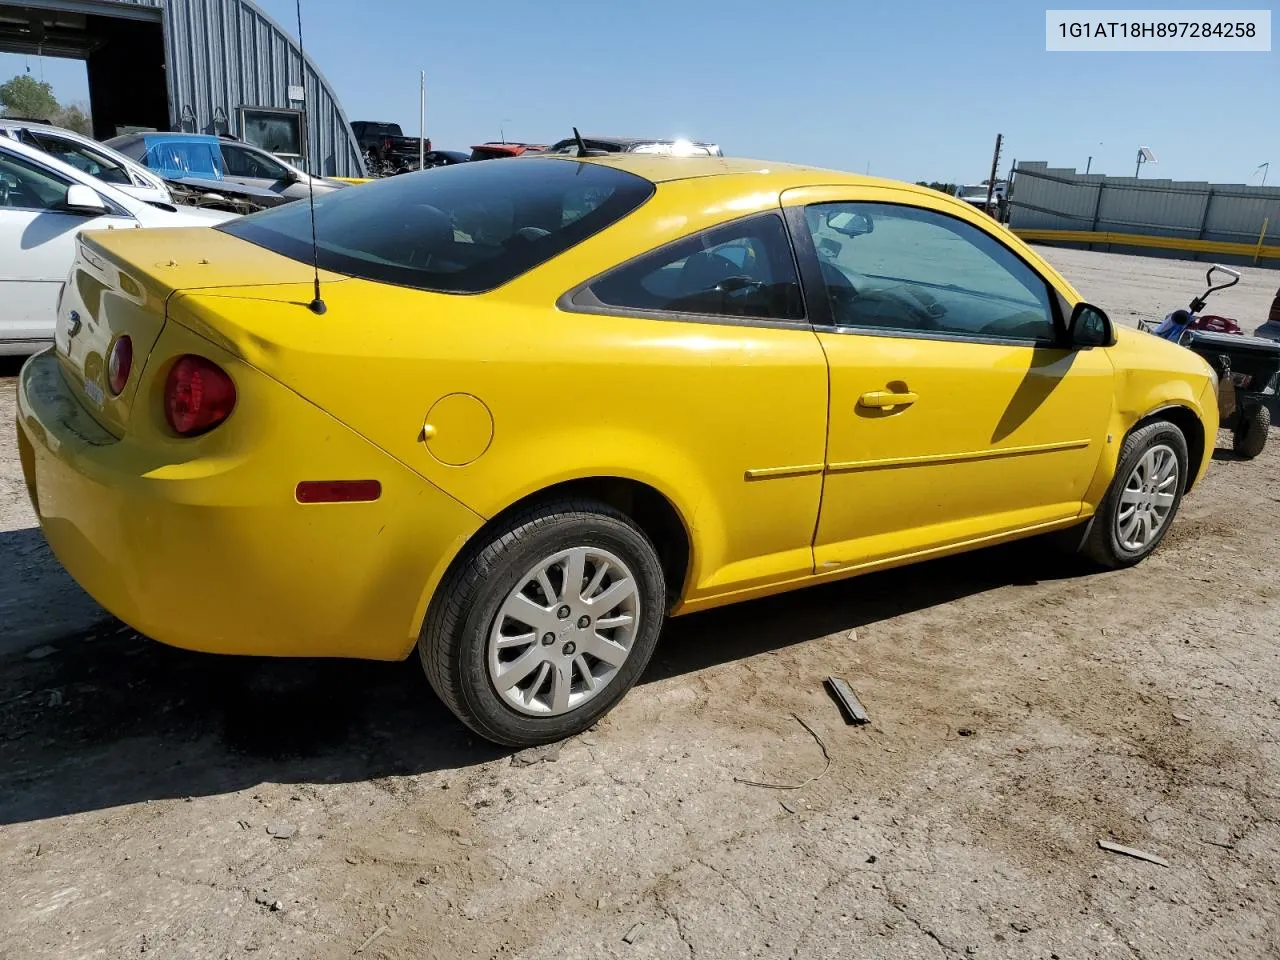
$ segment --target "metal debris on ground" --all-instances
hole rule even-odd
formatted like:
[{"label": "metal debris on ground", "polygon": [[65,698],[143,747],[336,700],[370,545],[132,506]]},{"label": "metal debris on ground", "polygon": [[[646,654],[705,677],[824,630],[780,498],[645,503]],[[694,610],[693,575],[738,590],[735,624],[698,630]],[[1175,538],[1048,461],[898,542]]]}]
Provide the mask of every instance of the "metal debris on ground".
[{"label": "metal debris on ground", "polygon": [[622,939],[624,943],[630,944],[634,943],[643,927],[643,922],[637,922],[625,933]]},{"label": "metal debris on ground", "polygon": [[373,932],[353,953],[360,954],[372,944],[376,939],[389,931],[389,927],[382,925]]},{"label": "metal debris on ground", "polygon": [[797,812],[797,808],[791,804],[784,800],[783,799],[780,803],[783,809],[787,812],[791,814],[795,814]]},{"label": "metal debris on ground", "polygon": [[1169,862],[1165,859],[1156,855],[1137,849],[1106,840],[1098,840],[1098,846],[1102,849],[1169,868]]},{"label": "metal debris on ground", "polygon": [[846,718],[847,723],[860,725],[870,723],[870,717],[847,682],[837,677],[827,677],[826,684],[829,691],[840,707]]},{"label": "metal debris on ground", "polygon": [[811,735],[821,748],[825,762],[824,771],[797,784],[780,784],[750,780],[734,776],[733,780],[738,783],[765,788],[785,790],[796,790],[822,779],[830,770],[832,763],[826,744],[818,734],[802,719],[792,712],[791,716]]}]

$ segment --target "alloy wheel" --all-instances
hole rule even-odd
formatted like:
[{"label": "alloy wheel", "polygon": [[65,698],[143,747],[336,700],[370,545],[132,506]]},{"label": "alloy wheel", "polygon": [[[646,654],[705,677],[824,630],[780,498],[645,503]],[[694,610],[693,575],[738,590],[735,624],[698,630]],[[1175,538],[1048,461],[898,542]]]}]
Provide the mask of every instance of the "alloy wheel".
[{"label": "alloy wheel", "polygon": [[619,556],[597,547],[574,547],[548,556],[526,571],[501,605],[490,630],[486,654],[490,680],[505,704],[525,715],[558,716],[576,709],[595,697],[612,682],[628,658],[639,626],[641,599],[636,578]]},{"label": "alloy wheel", "polygon": [[1173,449],[1162,443],[1148,449],[1135,466],[1126,481],[1115,516],[1117,541],[1126,551],[1139,552],[1149,548],[1160,535],[1172,512],[1180,479],[1179,462]]}]

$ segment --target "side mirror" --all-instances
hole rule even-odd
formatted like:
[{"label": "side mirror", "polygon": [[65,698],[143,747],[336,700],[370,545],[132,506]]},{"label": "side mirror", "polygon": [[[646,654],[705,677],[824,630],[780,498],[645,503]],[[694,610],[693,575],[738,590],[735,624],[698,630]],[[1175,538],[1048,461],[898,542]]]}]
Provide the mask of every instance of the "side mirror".
[{"label": "side mirror", "polygon": [[1072,347],[1084,348],[1113,345],[1115,341],[1114,327],[1108,316],[1100,308],[1082,301],[1076,305],[1072,312],[1068,327],[1068,340]]},{"label": "side mirror", "polygon": [[82,184],[73,184],[68,188],[63,207],[65,211],[92,216],[100,216],[107,212],[106,204],[98,194],[91,188]]},{"label": "side mirror", "polygon": [[297,184],[303,182],[303,179],[298,172],[287,167],[283,180],[288,184]]}]

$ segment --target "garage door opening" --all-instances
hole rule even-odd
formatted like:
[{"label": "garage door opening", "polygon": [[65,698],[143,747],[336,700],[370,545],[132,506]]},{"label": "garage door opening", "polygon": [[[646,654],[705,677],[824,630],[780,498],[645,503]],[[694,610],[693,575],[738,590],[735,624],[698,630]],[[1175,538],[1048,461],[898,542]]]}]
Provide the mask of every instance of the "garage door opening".
[{"label": "garage door opening", "polygon": [[[165,51],[161,9],[157,7],[131,6],[108,2],[42,3],[0,4],[0,51],[38,56],[79,59],[85,63],[94,136],[102,140],[133,129],[167,130],[170,125],[165,72]],[[73,6],[74,10],[55,8]]]}]

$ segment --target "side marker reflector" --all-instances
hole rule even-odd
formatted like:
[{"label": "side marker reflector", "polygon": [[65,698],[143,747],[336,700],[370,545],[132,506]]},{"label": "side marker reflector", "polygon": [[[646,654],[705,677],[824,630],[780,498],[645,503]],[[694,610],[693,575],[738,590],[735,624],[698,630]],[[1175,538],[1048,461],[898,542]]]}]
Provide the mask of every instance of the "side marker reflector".
[{"label": "side marker reflector", "polygon": [[327,481],[303,481],[298,483],[295,492],[296,501],[303,504],[320,503],[367,502],[379,499],[381,492],[381,483],[376,480],[331,480]]}]

